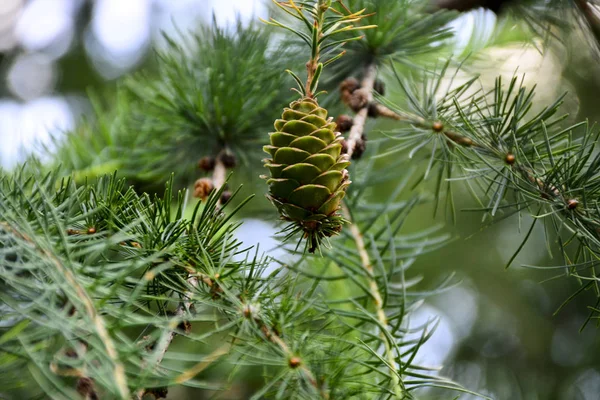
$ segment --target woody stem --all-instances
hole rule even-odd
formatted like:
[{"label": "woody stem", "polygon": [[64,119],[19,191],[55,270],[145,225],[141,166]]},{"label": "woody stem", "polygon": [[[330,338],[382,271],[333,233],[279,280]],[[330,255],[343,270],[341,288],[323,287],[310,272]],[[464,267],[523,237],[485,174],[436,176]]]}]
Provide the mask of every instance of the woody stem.
[{"label": "woody stem", "polygon": [[358,111],[353,120],[353,124],[348,136],[347,147],[348,148],[347,153],[351,159],[356,147],[362,137],[368,116],[368,111],[369,103],[371,103],[373,98],[372,94],[377,72],[376,65],[370,64],[364,69],[364,76],[361,84],[361,88],[365,89],[367,93],[367,101],[365,106]]}]

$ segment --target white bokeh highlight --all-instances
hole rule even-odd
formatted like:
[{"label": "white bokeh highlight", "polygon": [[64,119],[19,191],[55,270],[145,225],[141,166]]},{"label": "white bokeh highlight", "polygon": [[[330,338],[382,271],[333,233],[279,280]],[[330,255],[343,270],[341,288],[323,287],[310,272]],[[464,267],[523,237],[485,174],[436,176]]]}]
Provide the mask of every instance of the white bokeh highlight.
[{"label": "white bokeh highlight", "polygon": [[66,100],[61,97],[42,97],[24,104],[9,100],[0,101],[0,137],[2,141],[0,148],[0,159],[5,167],[14,166],[27,154],[41,146],[50,145],[52,132],[63,132],[73,128],[75,123],[72,112]]},{"label": "white bokeh highlight", "polygon": [[[7,77],[10,90],[21,102],[6,98],[0,100],[0,164],[5,168],[12,168],[28,154],[38,147],[35,143],[47,143],[49,138],[73,127],[75,117],[65,98],[51,96],[57,81],[56,61],[67,52],[75,40],[74,33],[77,13],[83,4],[83,0],[0,0],[0,51],[18,46],[22,52],[9,68]],[[196,29],[201,20],[210,21],[213,12],[218,23],[224,25],[233,23],[238,16],[246,23],[259,16],[266,17],[267,7],[259,0],[98,0],[93,3],[91,22],[82,39],[93,64],[105,79],[114,79],[134,68],[147,53],[152,42],[157,40],[163,32],[174,34],[176,29],[183,31]]]},{"label": "white bokeh highlight", "polygon": [[18,19],[15,29],[15,35],[22,48],[28,51],[37,51],[54,47],[52,52],[55,57],[59,57],[66,53],[70,46],[74,35],[74,14],[77,8],[76,6],[78,2],[75,0],[32,0],[27,3]]}]

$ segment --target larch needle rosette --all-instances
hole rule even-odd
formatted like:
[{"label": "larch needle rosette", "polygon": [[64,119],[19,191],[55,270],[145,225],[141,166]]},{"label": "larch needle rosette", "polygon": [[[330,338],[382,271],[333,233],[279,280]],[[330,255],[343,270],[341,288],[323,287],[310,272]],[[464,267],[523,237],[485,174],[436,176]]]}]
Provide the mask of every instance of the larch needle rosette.
[{"label": "larch needle rosette", "polygon": [[263,148],[272,158],[265,159],[265,165],[270,171],[270,177],[265,177],[269,186],[268,197],[277,208],[283,220],[291,222],[284,230],[287,239],[299,233],[306,239],[306,246],[311,254],[319,248],[324,238],[340,233],[344,222],[338,212],[350,181],[346,167],[350,164],[348,155],[342,154],[342,138],[327,110],[319,106],[316,91],[323,68],[343,56],[344,52],[339,50],[348,40],[359,40],[361,35],[341,41],[330,41],[332,36],[344,32],[368,29],[375,26],[355,27],[354,23],[365,17],[364,10],[353,13],[340,1],[323,0],[307,2],[295,2],[291,0],[286,2],[273,1],[279,8],[302,23],[303,29],[297,29],[272,19],[266,23],[291,31],[311,47],[311,56],[307,64],[307,77],[305,83],[293,72],[288,70],[298,85],[296,90],[301,97],[284,109],[281,119],[274,122],[275,132],[270,133],[270,144]]}]

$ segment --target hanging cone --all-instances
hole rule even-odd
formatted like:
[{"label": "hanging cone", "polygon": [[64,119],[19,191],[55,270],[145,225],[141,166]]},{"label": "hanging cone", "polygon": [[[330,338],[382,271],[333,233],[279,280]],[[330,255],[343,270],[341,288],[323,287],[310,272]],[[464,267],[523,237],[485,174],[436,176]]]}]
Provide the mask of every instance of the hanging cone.
[{"label": "hanging cone", "polygon": [[265,165],[270,171],[270,178],[266,178],[270,191],[268,197],[278,210],[283,220],[292,221],[289,236],[301,231],[308,240],[309,251],[314,252],[319,246],[323,238],[337,234],[341,231],[343,220],[338,212],[347,187],[350,183],[346,168],[350,163],[348,157],[342,154],[342,137],[340,133],[335,132],[336,124],[327,118],[327,110],[320,107],[315,99],[304,98],[290,104],[290,108],[285,108],[281,119],[276,120],[274,125],[276,132],[270,133],[270,145],[264,146],[264,150],[272,157],[265,160]]}]

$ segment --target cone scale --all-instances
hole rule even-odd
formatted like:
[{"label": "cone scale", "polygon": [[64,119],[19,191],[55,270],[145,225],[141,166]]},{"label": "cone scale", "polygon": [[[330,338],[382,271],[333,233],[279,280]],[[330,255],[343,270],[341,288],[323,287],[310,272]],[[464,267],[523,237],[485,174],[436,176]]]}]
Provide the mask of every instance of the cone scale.
[{"label": "cone scale", "polygon": [[350,183],[346,167],[350,164],[348,156],[342,153],[342,135],[335,131],[336,124],[327,118],[327,110],[320,107],[315,99],[307,97],[293,102],[283,111],[282,118],[275,121],[275,132],[270,133],[270,143],[262,149],[272,157],[264,160],[266,166],[270,171],[270,177],[266,177],[269,188],[268,197],[278,210],[282,219],[292,223],[289,229],[291,235],[301,231],[308,241],[309,251],[314,252],[319,246],[323,238],[337,234],[341,231],[343,220],[338,212],[347,187]]}]

